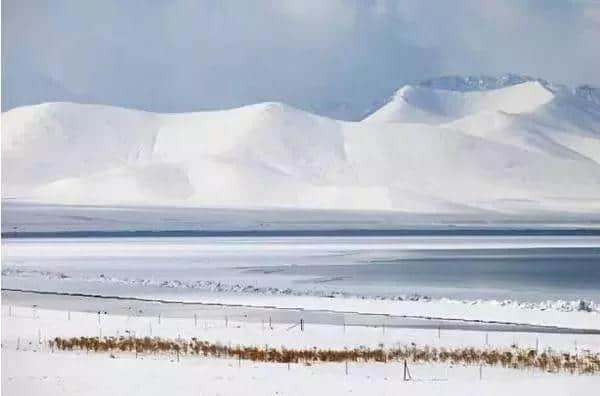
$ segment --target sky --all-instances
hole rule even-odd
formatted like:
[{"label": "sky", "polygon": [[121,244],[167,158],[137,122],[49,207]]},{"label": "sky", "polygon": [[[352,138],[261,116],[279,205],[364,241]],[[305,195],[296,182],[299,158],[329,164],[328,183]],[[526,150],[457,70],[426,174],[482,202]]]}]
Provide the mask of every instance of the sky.
[{"label": "sky", "polygon": [[344,119],[359,119],[404,84],[443,75],[500,74],[510,72],[529,75],[572,85],[587,83],[600,87],[600,0],[455,0],[451,1],[319,0],[272,1],[248,0],[215,1],[185,0],[162,1],[158,0],[2,0],[2,111],[20,106],[51,101],[66,101],[107,104],[160,112],[178,112],[228,108],[264,101],[279,101],[321,114]]}]

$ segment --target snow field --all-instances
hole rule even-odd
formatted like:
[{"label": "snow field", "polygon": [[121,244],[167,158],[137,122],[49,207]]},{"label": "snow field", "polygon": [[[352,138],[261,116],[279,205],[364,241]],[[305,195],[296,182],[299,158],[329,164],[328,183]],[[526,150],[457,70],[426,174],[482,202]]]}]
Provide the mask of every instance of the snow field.
[{"label": "snow field", "polygon": [[[413,381],[403,381],[403,363],[344,363],[292,364],[274,364],[221,359],[182,356],[179,363],[174,356],[158,355],[140,355],[137,359],[133,353],[99,354],[80,352],[50,352],[42,341],[53,336],[97,336],[101,330],[103,335],[149,335],[165,337],[196,337],[222,343],[304,347],[313,346],[341,347],[363,345],[376,347],[381,343],[391,345],[399,340],[433,345],[481,347],[485,342],[486,333],[475,332],[443,331],[439,336],[436,330],[346,327],[306,324],[304,333],[295,329],[286,332],[287,324],[276,324],[272,330],[260,323],[249,323],[233,317],[229,321],[198,319],[197,326],[193,317],[179,319],[154,317],[120,316],[92,313],[47,310],[30,307],[2,305],[2,392],[7,395],[102,394],[161,395],[165,393],[214,395],[221,394],[268,394],[291,395],[320,394],[399,394],[438,393],[444,395],[478,394],[483,395],[530,394],[534,391],[549,395],[586,394],[600,384],[598,376],[577,376],[545,373],[535,370],[518,370],[501,368],[442,364],[410,364],[409,368]],[[566,351],[587,348],[599,351],[600,342],[597,336],[541,335],[541,347],[548,344]],[[535,335],[490,333],[488,337],[490,345],[499,346],[518,342],[521,346],[534,341]]]}]

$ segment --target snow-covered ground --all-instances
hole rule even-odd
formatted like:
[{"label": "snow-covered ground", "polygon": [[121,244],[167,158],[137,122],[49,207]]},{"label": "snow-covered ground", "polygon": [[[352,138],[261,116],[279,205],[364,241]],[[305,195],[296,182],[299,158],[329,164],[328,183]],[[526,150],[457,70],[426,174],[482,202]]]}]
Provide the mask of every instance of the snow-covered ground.
[{"label": "snow-covered ground", "polygon": [[[550,347],[555,350],[574,353],[583,351],[600,352],[600,334],[586,334],[487,331],[482,325],[481,330],[462,330],[410,327],[402,327],[384,326],[385,321],[377,321],[375,325],[356,325],[349,322],[346,326],[314,323],[322,318],[306,316],[304,331],[294,322],[274,320],[269,324],[269,316],[280,319],[273,310],[262,311],[260,321],[252,308],[238,310],[236,315],[225,309],[207,310],[188,308],[184,313],[167,305],[161,307],[160,316],[148,310],[139,310],[145,306],[134,301],[127,302],[131,308],[130,314],[124,314],[109,302],[103,302],[104,311],[99,315],[95,311],[96,305],[91,303],[75,306],[72,301],[73,297],[62,299],[62,309],[45,309],[40,306],[24,305],[28,301],[17,294],[12,294],[2,307],[2,340],[14,348],[19,337],[24,345],[33,340],[34,347],[40,339],[50,339],[54,337],[103,336],[121,336],[134,335],[138,337],[155,336],[170,338],[197,338],[215,343],[285,347],[292,348],[329,348],[338,349],[361,347],[376,348],[382,344],[388,347],[416,344],[440,347],[509,348],[514,344],[525,347],[544,349]],[[89,312],[81,312],[82,307]]]},{"label": "snow-covered ground", "polygon": [[137,358],[131,353],[98,354],[81,352],[51,352],[45,341],[53,337],[130,335],[192,338],[235,345],[347,348],[359,346],[374,347],[389,347],[412,344],[451,347],[462,346],[508,348],[512,345],[544,349],[548,347],[565,352],[600,351],[600,335],[590,335],[516,333],[413,329],[307,324],[304,331],[285,323],[248,322],[241,317],[224,320],[204,317],[172,318],[164,315],[160,320],[155,316],[102,314],[60,310],[48,310],[30,306],[14,305],[4,302],[2,308],[2,392],[9,395],[26,394],[32,395],[73,394],[91,395],[109,393],[139,395],[157,395],[172,391],[181,394],[279,394],[283,395],[320,394],[396,394],[400,391],[418,394],[438,392],[449,395],[480,394],[484,395],[529,394],[533,391],[553,395],[587,394],[600,384],[600,377],[550,373],[540,371],[443,364],[410,364],[410,371],[414,381],[404,382],[402,363],[349,363],[347,375],[345,364],[317,363],[311,365],[266,363],[183,356],[178,363],[173,355],[141,355]]},{"label": "snow-covered ground", "polygon": [[119,394],[152,396],[166,394],[189,395],[305,395],[371,394],[384,395],[411,394],[433,394],[453,396],[466,395],[529,395],[533,394],[554,395],[591,395],[600,384],[599,377],[523,372],[499,368],[484,368],[483,379],[479,380],[479,367],[448,366],[444,365],[410,366],[411,373],[416,380],[406,382],[402,381],[402,364],[369,364],[351,363],[346,376],[344,364],[330,363],[309,366],[293,365],[288,369],[286,364],[252,363],[243,362],[240,368],[236,360],[204,359],[190,358],[175,362],[168,358],[138,358],[123,355],[113,360],[106,355],[59,354],[7,351],[2,352],[2,393],[8,395],[94,395]]}]

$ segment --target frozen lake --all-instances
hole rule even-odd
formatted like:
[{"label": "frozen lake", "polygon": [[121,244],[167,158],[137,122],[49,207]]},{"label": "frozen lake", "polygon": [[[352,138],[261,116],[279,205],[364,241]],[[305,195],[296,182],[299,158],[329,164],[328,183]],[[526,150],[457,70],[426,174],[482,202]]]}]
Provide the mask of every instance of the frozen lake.
[{"label": "frozen lake", "polygon": [[138,294],[155,293],[158,288],[167,293],[205,293],[207,288],[194,288],[198,281],[222,285],[221,291],[232,285],[285,289],[301,292],[318,293],[340,292],[364,296],[424,295],[436,298],[469,299],[509,299],[534,302],[549,299],[600,301],[600,237],[596,236],[411,236],[377,237],[230,237],[76,238],[3,239],[2,244],[3,287],[33,288],[40,290],[81,291],[99,293],[116,293],[124,289],[135,289]]}]

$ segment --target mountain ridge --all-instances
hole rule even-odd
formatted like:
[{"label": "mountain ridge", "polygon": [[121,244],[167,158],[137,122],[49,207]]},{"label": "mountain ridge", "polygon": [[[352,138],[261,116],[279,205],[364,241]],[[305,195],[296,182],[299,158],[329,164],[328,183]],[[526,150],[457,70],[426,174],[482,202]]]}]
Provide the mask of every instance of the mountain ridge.
[{"label": "mountain ridge", "polygon": [[394,97],[398,101],[411,97],[410,108],[403,102],[390,102],[361,122],[339,121],[276,102],[268,102],[224,110],[174,114],[161,114],[101,105],[88,105],[60,102],[17,108],[2,114],[2,177],[3,197],[59,203],[140,204],[240,207],[281,207],[361,210],[393,210],[417,213],[465,213],[490,212],[523,213],[527,211],[584,212],[600,210],[600,107],[594,101],[595,90],[551,90],[537,79],[481,91],[481,84],[472,82],[479,90],[453,91],[421,86],[400,88],[406,97]]}]

